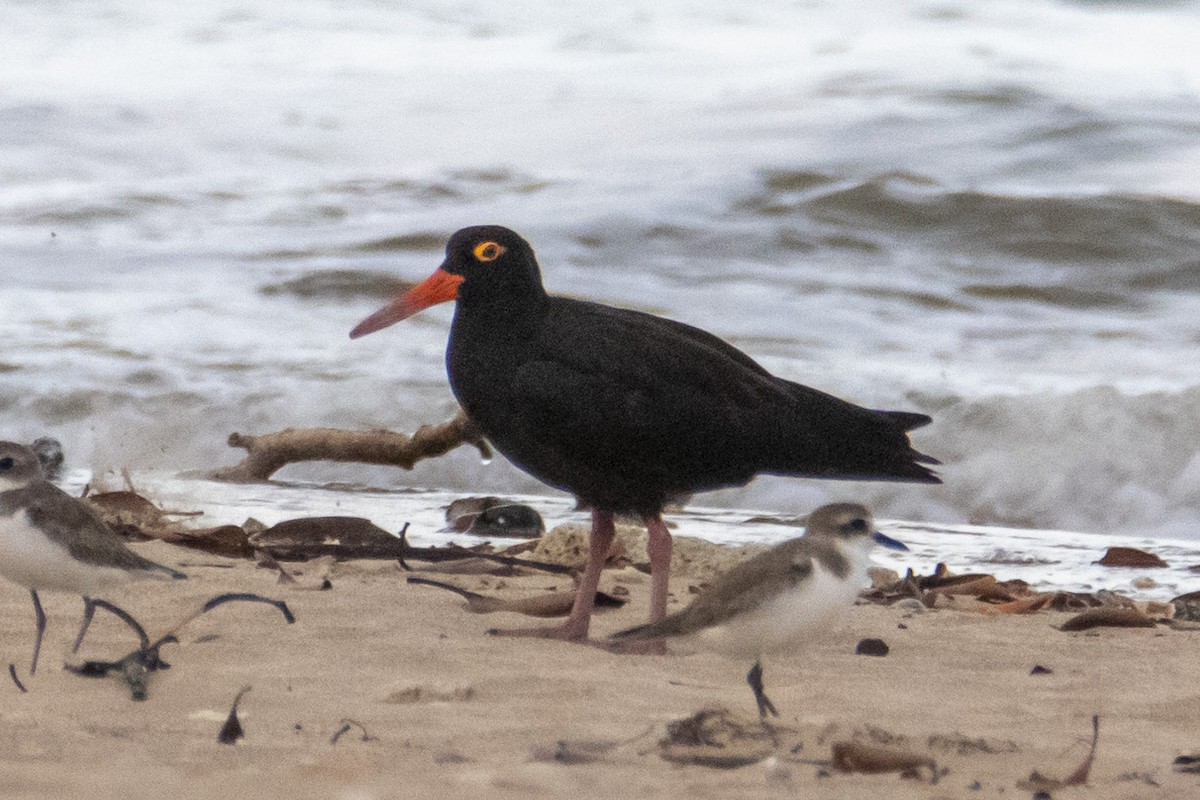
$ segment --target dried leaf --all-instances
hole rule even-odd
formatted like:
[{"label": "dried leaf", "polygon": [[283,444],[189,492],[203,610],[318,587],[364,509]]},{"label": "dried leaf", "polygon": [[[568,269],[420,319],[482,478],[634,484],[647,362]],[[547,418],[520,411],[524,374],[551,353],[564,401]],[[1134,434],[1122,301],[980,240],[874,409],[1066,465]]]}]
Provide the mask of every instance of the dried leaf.
[{"label": "dried leaf", "polygon": [[926,755],[885,746],[854,741],[843,741],[832,743],[832,765],[835,770],[844,772],[877,773],[898,772],[916,775],[922,767],[929,767],[931,783],[935,781],[938,775],[936,763],[932,758]]},{"label": "dried leaf", "polygon": [[690,717],[670,723],[667,727],[667,736],[658,743],[661,758],[672,762],[728,769],[749,765],[762,760],[773,752],[775,745],[772,732],[757,719],[741,718],[724,709],[711,709],[701,711]]},{"label": "dried leaf", "polygon": [[234,744],[246,735],[237,714],[239,704],[243,696],[250,690],[251,686],[245,686],[238,692],[233,701],[229,714],[218,735],[218,742],[222,744]]},{"label": "dried leaf", "polygon": [[1148,628],[1156,627],[1154,621],[1136,609],[1132,608],[1115,608],[1110,607],[1088,610],[1072,618],[1061,626],[1060,630],[1067,632],[1082,631],[1097,627],[1125,627]]},{"label": "dried leaf", "polygon": [[209,553],[234,558],[248,558],[254,556],[254,549],[249,543],[249,538],[245,530],[239,526],[230,524],[214,527],[198,529],[177,528],[146,531],[147,535],[160,539],[174,545],[183,546]]}]

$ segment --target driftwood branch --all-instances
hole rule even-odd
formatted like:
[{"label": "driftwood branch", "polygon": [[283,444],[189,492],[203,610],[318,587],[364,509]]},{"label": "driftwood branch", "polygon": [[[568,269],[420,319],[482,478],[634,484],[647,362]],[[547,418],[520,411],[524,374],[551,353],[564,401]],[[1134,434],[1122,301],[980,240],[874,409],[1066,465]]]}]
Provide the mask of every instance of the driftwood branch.
[{"label": "driftwood branch", "polygon": [[353,431],[325,428],[291,429],[255,436],[232,433],[227,441],[230,446],[246,449],[248,455],[237,465],[212,471],[209,476],[218,480],[243,483],[264,481],[281,468],[295,462],[323,460],[386,465],[410,469],[420,460],[441,455],[461,445],[468,444],[475,446],[485,458],[491,457],[491,450],[471,421],[460,411],[456,417],[439,425],[423,425],[412,435],[385,430]]}]

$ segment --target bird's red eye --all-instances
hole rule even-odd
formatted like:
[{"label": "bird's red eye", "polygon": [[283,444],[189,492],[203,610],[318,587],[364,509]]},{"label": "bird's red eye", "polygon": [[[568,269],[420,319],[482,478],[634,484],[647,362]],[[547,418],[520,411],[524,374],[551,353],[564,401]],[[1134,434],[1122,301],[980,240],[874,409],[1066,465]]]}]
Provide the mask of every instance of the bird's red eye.
[{"label": "bird's red eye", "polygon": [[490,262],[497,259],[506,252],[506,248],[494,241],[485,241],[475,246],[473,252],[476,259],[481,262]]}]

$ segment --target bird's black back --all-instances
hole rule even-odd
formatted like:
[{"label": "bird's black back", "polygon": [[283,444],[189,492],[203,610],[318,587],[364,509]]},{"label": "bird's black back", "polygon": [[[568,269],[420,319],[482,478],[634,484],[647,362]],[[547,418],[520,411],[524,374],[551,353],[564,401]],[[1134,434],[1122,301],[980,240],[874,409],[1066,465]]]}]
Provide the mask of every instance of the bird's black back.
[{"label": "bird's black back", "polygon": [[864,480],[941,482],[924,464],[938,463],[912,449],[905,432],[930,421],[921,414],[869,410],[807,387],[774,377],[745,354],[716,337],[694,327],[644,313],[542,294],[535,303],[466,303],[460,298],[447,354],[451,384],[461,404],[491,442],[515,464],[550,485],[573,493],[590,506],[655,514],[672,496],[743,484],[759,473]]}]

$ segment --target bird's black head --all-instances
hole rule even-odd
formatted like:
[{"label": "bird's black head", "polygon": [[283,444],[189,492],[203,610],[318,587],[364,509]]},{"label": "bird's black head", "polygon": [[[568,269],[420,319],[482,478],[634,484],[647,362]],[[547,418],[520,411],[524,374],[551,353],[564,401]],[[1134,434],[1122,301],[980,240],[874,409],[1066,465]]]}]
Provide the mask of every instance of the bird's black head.
[{"label": "bird's black head", "polygon": [[526,241],[511,229],[496,225],[464,227],[452,235],[446,246],[446,257],[441,269],[469,280],[473,277],[486,275],[499,271],[521,269],[531,262],[536,266],[532,249]]},{"label": "bird's black head", "polygon": [[360,322],[350,333],[352,339],[381,329],[433,305],[451,300],[463,300],[469,303],[489,303],[497,307],[512,308],[516,303],[537,301],[545,296],[539,269],[532,249],[526,241],[515,232],[502,226],[487,225],[464,228],[453,234],[447,245],[445,260],[434,273],[391,303]]}]

